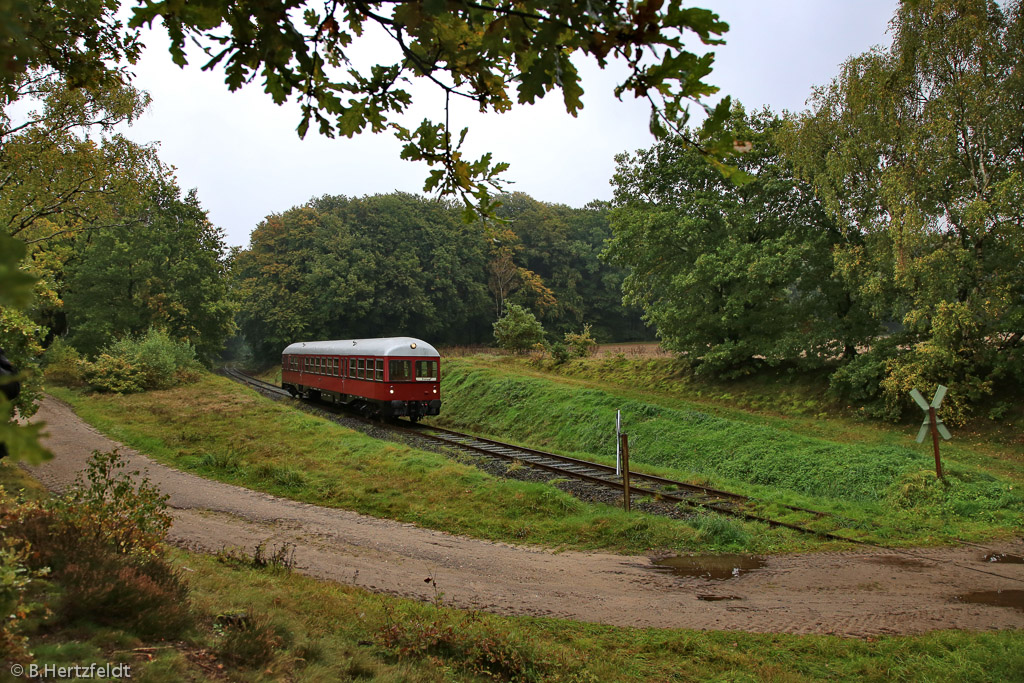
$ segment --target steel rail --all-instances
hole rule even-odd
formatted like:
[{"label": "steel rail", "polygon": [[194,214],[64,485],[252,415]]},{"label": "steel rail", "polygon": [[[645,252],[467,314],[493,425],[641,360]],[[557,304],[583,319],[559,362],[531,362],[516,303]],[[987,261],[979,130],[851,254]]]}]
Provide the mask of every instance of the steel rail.
[{"label": "steel rail", "polygon": [[[393,420],[379,423],[393,431],[405,433],[476,453],[522,463],[531,467],[617,491],[624,491],[624,483],[607,477],[616,469],[611,466],[467,434],[434,426],[418,425],[414,427],[398,424]],[[631,493],[720,513],[843,542],[858,543],[863,542],[827,531],[818,530],[760,515],[737,508],[754,500],[747,496],[652,475],[630,471],[631,480],[640,480],[664,486],[673,486],[686,491],[712,497],[711,501],[672,492],[630,485]],[[231,368],[224,368],[223,372],[230,377],[249,385],[281,396],[292,397],[289,392],[276,385],[256,378]],[[818,518],[835,517],[828,513],[780,504],[774,504],[790,511],[811,514]],[[317,402],[318,407],[339,410],[340,406]],[[363,416],[351,416],[363,422],[372,422]],[[474,445],[458,439],[480,442],[485,446]],[[547,459],[555,465],[539,461],[533,458]],[[580,468],[584,471],[574,471],[568,467]],[[427,429],[439,433],[430,434]]]},{"label": "steel rail", "polygon": [[[532,467],[619,491],[624,489],[623,482],[601,476],[614,471],[614,467],[517,445],[505,443],[438,427],[422,425],[410,426],[397,424],[395,420],[378,424],[397,431],[492,457],[521,462]],[[630,485],[631,493],[669,501],[783,528],[832,540],[875,548],[930,562],[939,562],[933,558],[917,554],[904,548],[898,548],[867,540],[852,538],[826,531],[818,530],[727,507],[718,502],[699,501],[692,497],[674,495],[670,492],[640,488]],[[679,486],[691,491],[724,497],[739,505],[756,500],[747,496],[672,480],[652,475],[630,472],[631,480],[642,479],[665,485]],[[280,396],[292,397],[291,393],[278,386],[226,367],[223,372],[234,379]],[[595,473],[578,472],[517,456],[516,452],[535,457],[565,461],[567,466],[591,468]],[[956,566],[975,572],[1017,582],[1023,580],[954,561]],[[787,510],[812,514],[819,518],[840,519],[830,513],[777,504]],[[506,453],[461,442],[458,437],[482,443],[493,448],[511,451]],[[331,409],[339,413],[343,408],[334,404],[317,403],[318,407]],[[990,551],[986,546],[958,539],[959,543]],[[352,418],[367,423],[374,422],[364,417],[348,413]],[[431,430],[449,437],[427,434],[425,430]]]}]

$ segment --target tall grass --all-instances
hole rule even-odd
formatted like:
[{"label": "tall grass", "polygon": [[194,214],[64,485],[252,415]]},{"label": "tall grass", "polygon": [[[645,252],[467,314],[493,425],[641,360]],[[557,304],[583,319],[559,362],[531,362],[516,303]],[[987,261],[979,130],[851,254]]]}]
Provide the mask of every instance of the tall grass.
[{"label": "tall grass", "polygon": [[449,362],[443,384],[444,408],[440,420],[448,425],[495,434],[580,455],[609,457],[615,451],[614,428],[616,410],[621,410],[625,429],[630,435],[631,461],[671,469],[682,475],[757,487],[757,491],[796,494],[812,499],[843,504],[878,506],[899,512],[920,507],[921,514],[968,518],[973,522],[987,522],[1008,528],[1024,519],[1024,499],[1012,483],[976,468],[948,462],[945,483],[927,477],[933,460],[922,452],[898,445],[845,443],[807,435],[750,420],[730,419],[694,409],[626,396],[616,390],[587,387],[478,364],[469,359]]}]

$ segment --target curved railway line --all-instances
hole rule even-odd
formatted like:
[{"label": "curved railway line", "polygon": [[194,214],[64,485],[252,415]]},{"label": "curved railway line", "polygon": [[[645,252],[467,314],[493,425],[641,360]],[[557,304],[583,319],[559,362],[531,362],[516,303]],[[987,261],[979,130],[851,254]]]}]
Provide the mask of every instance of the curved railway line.
[{"label": "curved railway line", "polygon": [[[770,503],[739,494],[635,471],[630,471],[630,498],[640,500],[649,498],[659,502],[698,508],[843,542],[860,543],[859,539],[837,533],[850,527],[848,521],[829,513],[776,503]],[[625,485],[612,466],[489,439],[433,426],[399,424],[396,419],[379,423],[387,429],[475,454],[518,463],[566,478],[581,481],[624,494]],[[291,398],[290,393],[282,388],[233,369],[224,368],[224,372],[231,378],[272,394]],[[317,403],[318,407],[334,410],[336,405]],[[364,422],[368,419],[346,412],[348,416]]]},{"label": "curved railway line", "polygon": [[[833,540],[885,550],[922,561],[934,561],[911,551],[840,533],[844,531],[865,536],[871,533],[870,525],[863,522],[852,523],[839,515],[771,502],[699,485],[630,471],[630,496],[699,508]],[[378,422],[331,404],[316,403],[317,407],[327,409],[365,423],[373,423],[394,432],[420,438],[474,454],[519,463],[567,478],[622,492],[625,486],[611,466],[497,441],[433,426],[398,424],[397,420]],[[291,398],[291,394],[280,387],[233,369],[226,368],[222,371],[229,377],[266,393]],[[1024,580],[966,564],[953,562],[963,569],[1020,583]],[[958,541],[963,545],[991,552],[986,546],[968,541]]]}]

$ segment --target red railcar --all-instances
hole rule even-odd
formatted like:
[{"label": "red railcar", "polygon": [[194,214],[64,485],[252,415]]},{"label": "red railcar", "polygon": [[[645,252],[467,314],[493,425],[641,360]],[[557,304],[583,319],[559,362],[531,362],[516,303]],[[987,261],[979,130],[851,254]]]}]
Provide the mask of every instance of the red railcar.
[{"label": "red railcar", "polygon": [[408,416],[413,422],[426,415],[438,415],[440,411],[440,356],[434,347],[420,340],[407,337],[303,342],[290,345],[282,353],[282,387],[294,394],[351,406],[365,413],[387,416]]}]

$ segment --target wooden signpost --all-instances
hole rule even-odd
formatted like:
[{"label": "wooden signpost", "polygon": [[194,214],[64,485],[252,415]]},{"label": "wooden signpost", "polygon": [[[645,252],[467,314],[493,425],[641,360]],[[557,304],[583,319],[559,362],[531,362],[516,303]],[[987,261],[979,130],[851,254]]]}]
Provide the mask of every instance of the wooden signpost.
[{"label": "wooden signpost", "polygon": [[943,478],[939,447],[939,438],[940,434],[945,440],[951,440],[951,435],[937,415],[937,411],[947,391],[947,386],[939,385],[930,404],[926,401],[924,397],[916,388],[911,390],[910,395],[925,413],[925,417],[916,439],[917,443],[922,443],[929,429],[932,434],[933,445],[936,469],[936,473],[939,478]]}]

